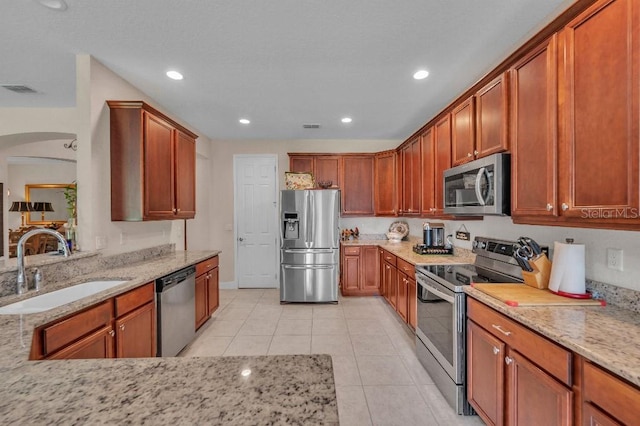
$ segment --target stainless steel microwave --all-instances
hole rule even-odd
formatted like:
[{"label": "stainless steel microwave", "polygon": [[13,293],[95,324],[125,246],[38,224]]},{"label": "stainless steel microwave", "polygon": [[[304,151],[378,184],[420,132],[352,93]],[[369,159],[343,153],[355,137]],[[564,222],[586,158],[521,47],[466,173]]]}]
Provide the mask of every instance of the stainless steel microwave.
[{"label": "stainless steel microwave", "polygon": [[445,214],[462,215],[510,215],[510,153],[498,153],[458,166],[449,169],[444,172],[444,210]]}]

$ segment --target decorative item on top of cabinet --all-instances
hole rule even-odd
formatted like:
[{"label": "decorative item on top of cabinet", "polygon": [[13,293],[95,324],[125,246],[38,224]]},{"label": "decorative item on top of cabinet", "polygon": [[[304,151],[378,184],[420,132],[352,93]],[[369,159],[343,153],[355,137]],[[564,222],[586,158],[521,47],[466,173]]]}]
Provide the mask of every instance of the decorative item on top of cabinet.
[{"label": "decorative item on top of cabinet", "polygon": [[342,165],[342,156],[333,154],[303,154],[289,153],[290,163],[290,171],[301,173],[310,173],[314,176],[315,182],[331,182],[331,185],[327,188],[340,189],[340,172]]},{"label": "decorative item on top of cabinet", "polygon": [[144,102],[140,101],[107,101],[110,110],[111,149],[110,153],[111,171],[111,220],[116,221],[137,221],[179,219],[192,219],[195,215],[195,143],[196,135]]}]

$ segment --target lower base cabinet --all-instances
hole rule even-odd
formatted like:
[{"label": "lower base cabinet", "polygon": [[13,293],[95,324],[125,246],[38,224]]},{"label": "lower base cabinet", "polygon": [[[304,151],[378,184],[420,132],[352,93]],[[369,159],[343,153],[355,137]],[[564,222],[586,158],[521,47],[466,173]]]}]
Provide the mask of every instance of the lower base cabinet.
[{"label": "lower base cabinet", "polygon": [[112,325],[108,325],[85,337],[45,358],[51,360],[74,359],[91,359],[112,358],[115,356],[114,345],[114,331]]},{"label": "lower base cabinet", "polygon": [[116,320],[115,324],[117,348],[116,353],[118,358],[154,357],[156,354],[156,339],[147,339],[150,332],[155,336],[156,319],[155,312],[155,302],[152,301]]},{"label": "lower base cabinet", "polygon": [[572,353],[541,336],[529,330],[470,297],[468,301],[467,355],[468,401],[487,425],[573,425],[572,362]]},{"label": "lower base cabinet", "polygon": [[378,270],[379,258],[377,246],[343,246],[341,249],[341,293],[345,296],[368,296],[380,294],[380,282]]},{"label": "lower base cabinet", "polygon": [[199,263],[196,266],[195,293],[195,326],[196,330],[202,326],[208,320],[219,305],[219,258],[215,256]]}]

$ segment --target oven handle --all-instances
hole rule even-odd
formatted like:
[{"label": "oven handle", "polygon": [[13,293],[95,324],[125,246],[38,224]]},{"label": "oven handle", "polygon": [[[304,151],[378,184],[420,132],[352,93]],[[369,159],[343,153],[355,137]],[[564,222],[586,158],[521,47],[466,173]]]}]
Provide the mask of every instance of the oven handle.
[{"label": "oven handle", "polygon": [[433,286],[426,283],[419,279],[418,284],[425,288],[429,291],[433,293],[435,295],[452,304],[456,303],[455,302],[454,297],[443,292],[439,290]]}]

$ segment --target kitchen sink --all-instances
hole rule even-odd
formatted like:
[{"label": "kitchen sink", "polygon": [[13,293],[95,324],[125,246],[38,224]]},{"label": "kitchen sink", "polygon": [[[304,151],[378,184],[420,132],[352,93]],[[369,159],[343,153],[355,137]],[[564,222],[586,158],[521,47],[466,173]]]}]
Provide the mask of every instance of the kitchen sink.
[{"label": "kitchen sink", "polygon": [[128,281],[123,280],[104,280],[102,281],[93,281],[81,283],[67,288],[40,295],[7,305],[0,308],[0,315],[30,314],[33,313],[43,312],[83,298],[96,294],[100,292],[122,284]]}]

